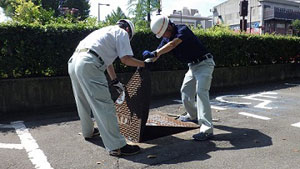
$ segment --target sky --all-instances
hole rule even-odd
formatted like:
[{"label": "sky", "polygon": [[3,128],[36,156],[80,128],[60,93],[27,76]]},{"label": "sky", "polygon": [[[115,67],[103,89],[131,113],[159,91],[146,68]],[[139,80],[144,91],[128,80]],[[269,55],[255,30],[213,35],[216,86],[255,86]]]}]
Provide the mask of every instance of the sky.
[{"label": "sky", "polygon": [[[182,10],[183,7],[187,7],[190,9],[198,9],[199,12],[201,16],[209,16],[213,14],[210,11],[213,7],[221,3],[227,1],[225,0],[161,0],[162,2],[162,14],[164,15],[168,15],[173,13],[173,10]],[[112,12],[114,10],[116,11],[117,7],[119,6],[125,14],[126,15],[128,16],[128,9],[127,11],[128,5],[127,6],[128,0],[90,0],[90,4],[91,6],[90,11],[90,15],[97,17],[98,15],[98,3],[105,4],[110,4],[110,6],[100,5],[100,20],[104,20],[106,16]]]},{"label": "sky", "polygon": [[[213,7],[221,3],[227,1],[225,0],[161,0],[162,2],[162,13],[163,15],[167,15],[171,14],[174,10],[182,10],[183,7],[187,7],[190,9],[198,9],[199,12],[201,16],[209,16],[213,14],[210,11]],[[100,6],[100,20],[104,20],[106,16],[112,12],[114,10],[116,11],[117,7],[120,7],[124,13],[128,16],[128,4],[127,6],[128,0],[90,0],[90,4],[91,6],[90,11],[90,15],[96,17],[98,17],[98,3],[105,4],[110,4],[109,6],[101,5]],[[1,22],[7,19],[4,15],[2,10],[4,9],[0,8],[0,22]]]},{"label": "sky", "polygon": [[2,8],[0,8],[0,22],[6,21],[7,19],[7,17],[5,16]]}]

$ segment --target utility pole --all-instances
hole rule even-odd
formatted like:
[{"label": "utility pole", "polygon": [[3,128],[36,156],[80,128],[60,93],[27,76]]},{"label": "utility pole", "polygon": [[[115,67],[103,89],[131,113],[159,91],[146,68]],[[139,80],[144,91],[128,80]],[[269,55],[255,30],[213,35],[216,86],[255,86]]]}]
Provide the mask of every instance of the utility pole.
[{"label": "utility pole", "polygon": [[180,22],[182,25],[182,11],[178,11],[180,12]]},{"label": "utility pole", "polygon": [[250,18],[249,25],[250,33],[251,35],[251,31],[252,27],[251,25],[252,23],[251,24],[252,16],[252,8],[254,8],[250,6],[250,16],[249,20]]},{"label": "utility pole", "polygon": [[100,21],[100,5],[110,6],[110,4],[106,4],[98,3],[98,24]]},{"label": "utility pole", "polygon": [[163,0],[158,0],[159,7],[157,11],[157,14],[155,15],[160,15],[160,14],[162,10],[161,11],[162,7],[162,2],[161,1]]}]

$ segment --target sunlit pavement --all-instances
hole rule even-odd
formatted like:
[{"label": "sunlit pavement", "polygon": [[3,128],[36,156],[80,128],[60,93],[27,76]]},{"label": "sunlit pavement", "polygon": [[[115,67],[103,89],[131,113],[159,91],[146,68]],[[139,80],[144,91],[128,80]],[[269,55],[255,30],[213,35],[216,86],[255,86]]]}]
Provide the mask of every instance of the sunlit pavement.
[{"label": "sunlit pavement", "polygon": [[[215,130],[213,140],[200,142],[192,140],[192,135],[197,133],[199,129],[195,129],[155,139],[133,144],[138,144],[143,148],[140,154],[134,156],[118,158],[109,156],[104,148],[100,137],[86,142],[80,134],[81,128],[77,116],[61,116],[27,117],[19,121],[3,121],[0,125],[0,168],[28,169],[43,168],[71,169],[118,168],[216,168],[236,168],[293,169],[299,168],[300,156],[300,112],[299,108],[300,102],[300,79],[270,84],[250,86],[242,88],[235,88],[221,92],[211,94],[211,100]],[[160,112],[175,118],[178,115],[184,113],[184,109],[181,104],[180,97],[173,97],[152,100],[150,114],[154,112]],[[155,135],[155,133],[142,133],[146,135]]]}]

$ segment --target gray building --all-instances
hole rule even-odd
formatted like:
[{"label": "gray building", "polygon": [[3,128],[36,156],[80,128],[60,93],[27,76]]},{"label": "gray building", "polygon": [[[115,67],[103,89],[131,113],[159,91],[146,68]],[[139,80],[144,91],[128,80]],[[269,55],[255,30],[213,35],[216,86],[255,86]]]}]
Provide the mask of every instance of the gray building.
[{"label": "gray building", "polygon": [[[290,32],[290,26],[293,20],[300,19],[300,1],[294,0],[248,0],[248,16],[244,19],[247,19],[247,32],[256,33],[268,33],[289,34]],[[229,26],[236,31],[240,31],[240,22],[241,18],[239,12],[240,7],[239,6],[240,0],[229,0],[214,7],[212,11],[213,13],[213,25],[224,24]]]},{"label": "gray building", "polygon": [[201,27],[205,29],[208,28],[212,27],[212,18],[210,17],[202,17],[199,13],[197,9],[188,9],[187,7],[183,7],[183,9],[181,10],[174,10],[173,13],[168,16],[171,21],[176,24],[185,24],[191,26],[195,28],[200,26]]}]

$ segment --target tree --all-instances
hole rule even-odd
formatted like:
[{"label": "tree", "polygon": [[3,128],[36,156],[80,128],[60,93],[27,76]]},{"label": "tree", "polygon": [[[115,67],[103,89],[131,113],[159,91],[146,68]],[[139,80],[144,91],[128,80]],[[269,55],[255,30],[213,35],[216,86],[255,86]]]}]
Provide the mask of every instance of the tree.
[{"label": "tree", "polygon": [[299,37],[300,33],[300,20],[298,19],[297,19],[293,21],[292,24],[293,29],[296,31],[296,35],[297,33]]},{"label": "tree", "polygon": [[16,1],[12,3],[12,5],[15,10],[13,17],[14,20],[16,21],[30,23],[39,23],[40,21],[40,15],[42,14],[40,10],[41,8],[41,6],[35,5],[31,0],[25,1],[27,0],[14,0]]},{"label": "tree", "polygon": [[11,3],[15,1],[16,0],[1,0],[0,3],[0,7],[2,7],[6,16],[11,17],[12,17],[13,13],[14,13],[14,9]]},{"label": "tree", "polygon": [[[29,0],[33,3],[38,6],[40,5],[43,8],[48,11],[54,11],[54,14],[57,18],[61,13],[62,9],[65,10],[64,12],[69,14],[75,11],[77,11],[75,17],[79,17],[80,20],[83,20],[89,17],[89,10],[90,6],[87,0]],[[12,4],[16,4],[17,0],[2,0],[0,1],[0,5],[4,10],[6,15],[12,17],[15,11],[15,9]],[[61,6],[58,5],[62,4],[61,5]]]},{"label": "tree", "polygon": [[160,1],[158,0],[129,0],[128,2],[129,8],[128,6],[129,12],[129,13],[134,15],[135,17],[135,21],[141,20],[145,20],[146,15],[147,16],[147,20],[150,24],[151,19],[150,15],[152,14],[150,13],[156,10],[160,10]]},{"label": "tree", "polygon": [[122,11],[120,7],[118,7],[116,11],[113,10],[111,14],[107,15],[105,18],[105,24],[112,25],[112,24],[116,24],[117,21],[121,19],[125,19],[127,18],[123,11]]}]

